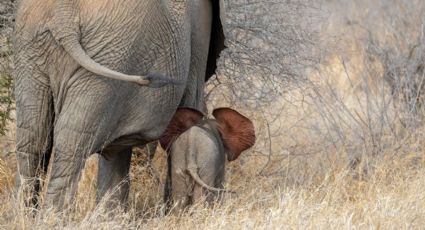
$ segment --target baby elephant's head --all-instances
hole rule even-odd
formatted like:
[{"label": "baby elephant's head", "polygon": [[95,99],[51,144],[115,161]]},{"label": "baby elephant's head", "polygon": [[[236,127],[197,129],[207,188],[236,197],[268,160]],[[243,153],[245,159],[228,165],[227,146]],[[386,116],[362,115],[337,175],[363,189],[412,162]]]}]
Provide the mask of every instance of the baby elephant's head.
[{"label": "baby elephant's head", "polygon": [[[253,146],[256,140],[254,126],[251,120],[234,110],[229,108],[218,108],[213,111],[213,116],[215,117],[217,124],[217,128],[224,145],[228,160],[232,161],[238,158],[243,151]],[[176,112],[165,132],[160,140],[161,145],[164,149],[168,149],[177,137],[191,127],[199,123],[203,119],[203,114],[197,110],[186,108],[179,108]]]}]

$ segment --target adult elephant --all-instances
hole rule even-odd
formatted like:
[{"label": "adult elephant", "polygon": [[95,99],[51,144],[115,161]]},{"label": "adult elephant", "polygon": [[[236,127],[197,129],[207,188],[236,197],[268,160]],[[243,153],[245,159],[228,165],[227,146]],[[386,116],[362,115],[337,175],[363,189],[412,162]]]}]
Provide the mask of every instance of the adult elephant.
[{"label": "adult elephant", "polygon": [[[220,21],[218,0],[22,0],[19,6],[16,21],[14,46],[15,52],[15,71],[17,122],[17,156],[20,184],[22,188],[30,188],[35,203],[39,188],[38,176],[46,171],[50,156],[53,151],[52,170],[44,200],[47,205],[62,209],[74,196],[78,179],[86,158],[92,153],[101,152],[102,156],[99,163],[98,199],[128,176],[132,146],[147,143],[160,137],[177,108],[181,106],[202,110],[203,84],[214,72],[216,59],[223,46],[223,36]],[[119,200],[125,201],[128,193],[128,180],[113,195]]]}]

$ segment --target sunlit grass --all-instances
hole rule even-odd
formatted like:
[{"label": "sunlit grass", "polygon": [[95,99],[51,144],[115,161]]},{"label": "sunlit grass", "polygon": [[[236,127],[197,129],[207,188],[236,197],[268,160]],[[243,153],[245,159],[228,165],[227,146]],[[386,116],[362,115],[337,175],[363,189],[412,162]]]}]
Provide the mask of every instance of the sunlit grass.
[{"label": "sunlit grass", "polygon": [[[180,214],[174,215],[163,215],[164,206],[161,197],[162,184],[150,184],[146,181],[133,181],[133,186],[139,190],[132,189],[129,211],[108,210],[101,204],[93,206],[93,198],[81,197],[76,205],[80,211],[64,214],[60,214],[44,210],[34,217],[10,194],[10,179],[2,181],[0,226],[10,229],[34,228],[43,230],[46,226],[59,228],[64,227],[75,229],[114,229],[137,228],[161,229],[165,228],[178,229],[241,229],[252,228],[269,229],[292,228],[337,229],[354,227],[365,228],[373,227],[386,229],[419,228],[425,224],[425,194],[423,190],[425,183],[425,162],[423,158],[407,156],[396,159],[370,159],[372,169],[360,177],[356,172],[345,165],[329,165],[321,170],[319,174],[304,183],[286,183],[285,175],[258,175],[258,168],[247,168],[243,166],[238,170],[232,169],[232,174],[228,176],[229,186],[237,193],[227,197],[223,204],[212,207],[199,204]],[[91,185],[81,183],[80,194],[91,194]],[[2,178],[9,176],[10,171],[5,164],[1,165]],[[262,162],[256,157],[247,157],[245,162]],[[85,177],[95,177],[89,169]],[[132,171],[135,172],[144,170],[135,166]],[[292,171],[290,177],[296,177],[297,171]],[[159,157],[161,162],[165,157]],[[298,170],[304,170],[301,166]]]}]

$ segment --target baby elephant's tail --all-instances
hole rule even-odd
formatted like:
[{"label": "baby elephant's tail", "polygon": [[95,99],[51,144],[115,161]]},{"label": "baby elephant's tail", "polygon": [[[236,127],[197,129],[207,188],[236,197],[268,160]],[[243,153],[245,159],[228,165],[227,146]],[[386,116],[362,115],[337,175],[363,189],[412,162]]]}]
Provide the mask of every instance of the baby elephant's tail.
[{"label": "baby elephant's tail", "polygon": [[194,180],[194,181],[202,187],[208,190],[216,192],[227,192],[234,193],[234,192],[229,190],[212,187],[208,185],[202,180],[197,172],[192,169],[189,169],[187,170],[189,174]]}]

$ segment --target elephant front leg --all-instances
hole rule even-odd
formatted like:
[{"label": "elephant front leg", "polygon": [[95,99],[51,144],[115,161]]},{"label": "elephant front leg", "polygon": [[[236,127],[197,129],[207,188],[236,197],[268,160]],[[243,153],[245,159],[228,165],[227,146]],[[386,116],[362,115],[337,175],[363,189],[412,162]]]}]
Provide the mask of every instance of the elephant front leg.
[{"label": "elephant front leg", "polygon": [[[48,80],[42,78],[41,74],[27,74],[25,67],[18,70],[18,75],[16,78],[16,86],[15,90],[16,98],[17,125],[16,138],[16,155],[18,166],[18,174],[16,178],[16,184],[27,205],[31,205],[38,206],[38,194],[41,187],[40,176],[47,171],[47,166],[51,150],[51,137],[53,126],[53,101],[50,89],[48,85]],[[39,76],[40,80],[33,80]]]},{"label": "elephant front leg", "polygon": [[112,207],[120,205],[124,205],[127,200],[129,192],[130,181],[129,180],[129,171],[132,152],[130,148],[118,153],[108,154],[100,156],[98,166],[97,188],[97,192],[96,201],[99,203],[107,194],[106,201],[106,207]]}]

